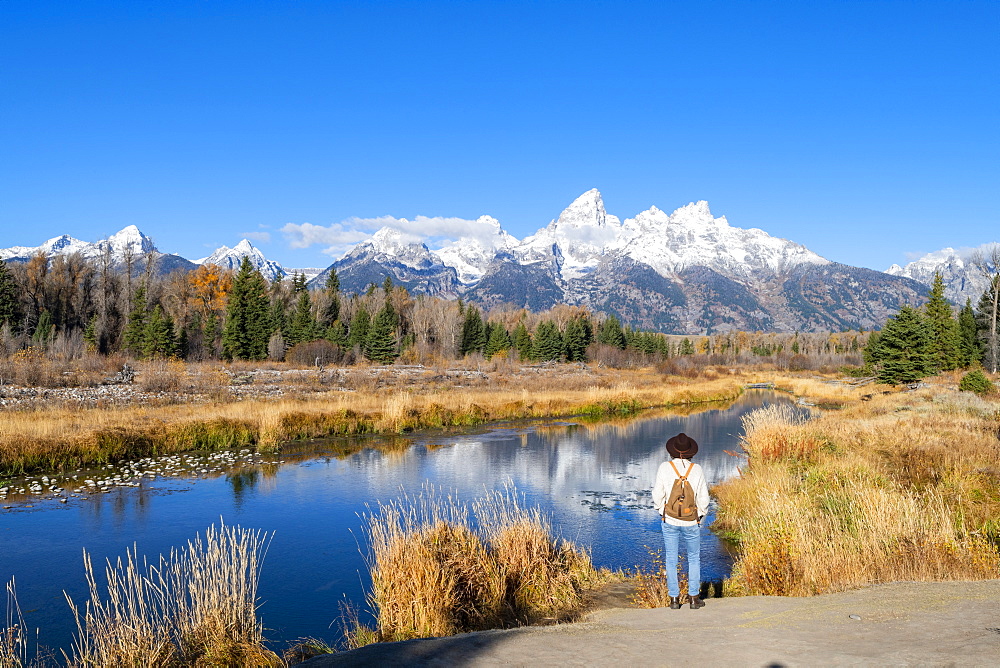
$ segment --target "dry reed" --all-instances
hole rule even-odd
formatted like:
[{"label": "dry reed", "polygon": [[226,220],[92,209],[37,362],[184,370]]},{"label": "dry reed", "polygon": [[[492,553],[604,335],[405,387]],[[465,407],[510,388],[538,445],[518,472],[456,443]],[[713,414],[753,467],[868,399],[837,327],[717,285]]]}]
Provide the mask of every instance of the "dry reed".
[{"label": "dry reed", "polygon": [[256,594],[259,569],[270,537],[262,532],[223,525],[207,529],[204,540],[199,536],[152,566],[139,557],[134,546],[123,558],[108,562],[105,571],[107,586],[105,592],[99,587],[89,555],[83,552],[89,597],[82,610],[67,596],[78,628],[67,663],[72,666],[282,666],[278,658],[263,646],[262,626],[256,616]]},{"label": "dry reed", "polygon": [[0,668],[21,668],[28,665],[28,637],[22,613],[17,600],[15,581],[13,577],[6,585],[7,602],[5,624],[0,630]]},{"label": "dry reed", "polygon": [[547,618],[566,618],[581,606],[583,589],[605,576],[594,569],[587,553],[572,544],[552,538],[547,520],[536,510],[525,509],[513,488],[489,494],[470,505],[451,495],[444,495],[431,486],[425,486],[417,496],[407,496],[379,505],[378,511],[365,516],[371,552],[368,560],[372,575],[371,605],[377,612],[377,630],[359,629],[372,640],[384,641],[418,637],[451,635],[460,632],[528,623]]}]

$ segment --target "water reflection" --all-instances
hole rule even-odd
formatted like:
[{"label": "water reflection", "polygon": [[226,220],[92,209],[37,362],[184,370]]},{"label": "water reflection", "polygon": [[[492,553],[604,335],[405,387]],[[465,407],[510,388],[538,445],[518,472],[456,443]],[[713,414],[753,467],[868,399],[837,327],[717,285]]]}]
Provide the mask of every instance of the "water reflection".
[{"label": "water reflection", "polygon": [[[29,626],[42,628],[42,644],[67,647],[73,626],[62,590],[81,600],[85,589],[80,555],[87,548],[96,564],[120,555],[135,542],[140,553],[153,557],[182,544],[217,521],[276,532],[262,570],[261,610],[270,638],[280,641],[306,636],[336,639],[341,602],[345,599],[363,607],[367,571],[359,545],[363,536],[359,512],[429,482],[469,499],[508,480],[550,516],[556,532],[589,548],[597,565],[616,568],[631,567],[648,559],[644,545],[660,545],[658,519],[651,509],[650,489],[668,437],[682,430],[700,442],[698,460],[711,484],[736,474],[740,460],[724,451],[736,449],[741,415],[769,402],[786,400],[771,393],[754,392],[729,407],[685,415],[662,413],[603,423],[551,422],[502,424],[474,431],[424,433],[407,437],[343,439],[294,444],[278,458],[250,455],[229,458],[212,470],[198,464],[197,474],[143,479],[137,487],[124,487],[66,503],[36,502],[33,509],[0,511],[0,578],[15,576]],[[711,533],[703,541],[703,571],[707,580],[724,576],[730,567],[728,556]]]}]

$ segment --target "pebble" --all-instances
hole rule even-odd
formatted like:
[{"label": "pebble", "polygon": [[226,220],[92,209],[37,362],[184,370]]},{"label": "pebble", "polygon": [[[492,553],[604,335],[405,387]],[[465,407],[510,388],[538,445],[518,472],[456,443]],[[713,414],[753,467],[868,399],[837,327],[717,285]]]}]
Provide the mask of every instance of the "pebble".
[{"label": "pebble", "polygon": [[855,614],[851,614],[850,616],[849,614],[849,618],[853,620],[857,620],[858,621],[862,619],[863,618],[859,615]]}]

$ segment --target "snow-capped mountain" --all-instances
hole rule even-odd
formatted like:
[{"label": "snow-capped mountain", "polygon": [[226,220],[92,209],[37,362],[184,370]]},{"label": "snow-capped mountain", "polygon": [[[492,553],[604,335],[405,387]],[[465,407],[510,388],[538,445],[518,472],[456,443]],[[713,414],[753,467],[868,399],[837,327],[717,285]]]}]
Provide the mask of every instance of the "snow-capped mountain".
[{"label": "snow-capped mountain", "polygon": [[[975,305],[989,284],[989,280],[971,259],[972,251],[959,252],[950,247],[929,253],[918,259],[903,266],[894,264],[886,270],[887,274],[908,277],[931,286],[936,272],[940,272],[945,286],[945,296],[958,306],[963,306],[968,298]],[[983,255],[988,259],[990,252]]]},{"label": "snow-capped mountain", "polygon": [[220,247],[209,256],[195,261],[196,264],[212,264],[226,269],[237,270],[245,256],[249,259],[251,264],[259,271],[264,278],[270,282],[286,277],[286,272],[279,263],[267,259],[260,250],[253,246],[248,239],[242,239],[233,249],[226,246]]},{"label": "snow-capped mountain", "polygon": [[517,239],[502,229],[499,222],[491,216],[482,216],[476,220],[476,230],[486,232],[472,236],[465,236],[433,252],[445,266],[453,267],[457,271],[458,280],[464,285],[470,285],[478,282],[498,253],[508,252],[519,243]]},{"label": "snow-capped mountain", "polygon": [[142,270],[145,266],[147,259],[153,258],[156,273],[169,273],[178,269],[185,270],[195,267],[191,262],[179,256],[160,252],[156,247],[151,238],[142,233],[136,225],[130,225],[103,240],[95,242],[85,242],[67,235],[62,235],[49,240],[38,246],[32,247],[18,246],[0,250],[0,259],[10,262],[26,262],[39,253],[47,257],[78,255],[86,259],[96,261],[106,256],[114,267],[121,268],[132,266],[134,271]]},{"label": "snow-capped mountain", "polygon": [[[438,256],[431,252],[425,244],[412,241],[397,230],[384,226],[369,239],[356,245],[348,254],[331,266],[336,269],[342,288],[346,291],[362,292],[371,282],[379,286],[387,275],[391,275],[395,283],[415,292],[450,298],[458,297],[459,286],[456,269],[444,265]],[[311,287],[324,286],[329,273],[329,268],[309,282]]]}]

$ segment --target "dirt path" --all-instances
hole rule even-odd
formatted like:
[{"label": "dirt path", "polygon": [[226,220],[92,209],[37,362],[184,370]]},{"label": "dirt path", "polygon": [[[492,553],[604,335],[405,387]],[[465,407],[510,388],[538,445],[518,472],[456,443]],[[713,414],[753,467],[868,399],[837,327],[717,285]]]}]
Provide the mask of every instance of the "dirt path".
[{"label": "dirt path", "polygon": [[985,582],[895,583],[857,591],[806,598],[760,597],[709,599],[702,610],[622,609],[601,610],[574,624],[473,633],[459,636],[374,645],[351,652],[315,658],[302,665],[312,668],[331,666],[673,666],[709,665],[750,666],[921,665],[926,666],[1000,666],[1000,579]]}]

